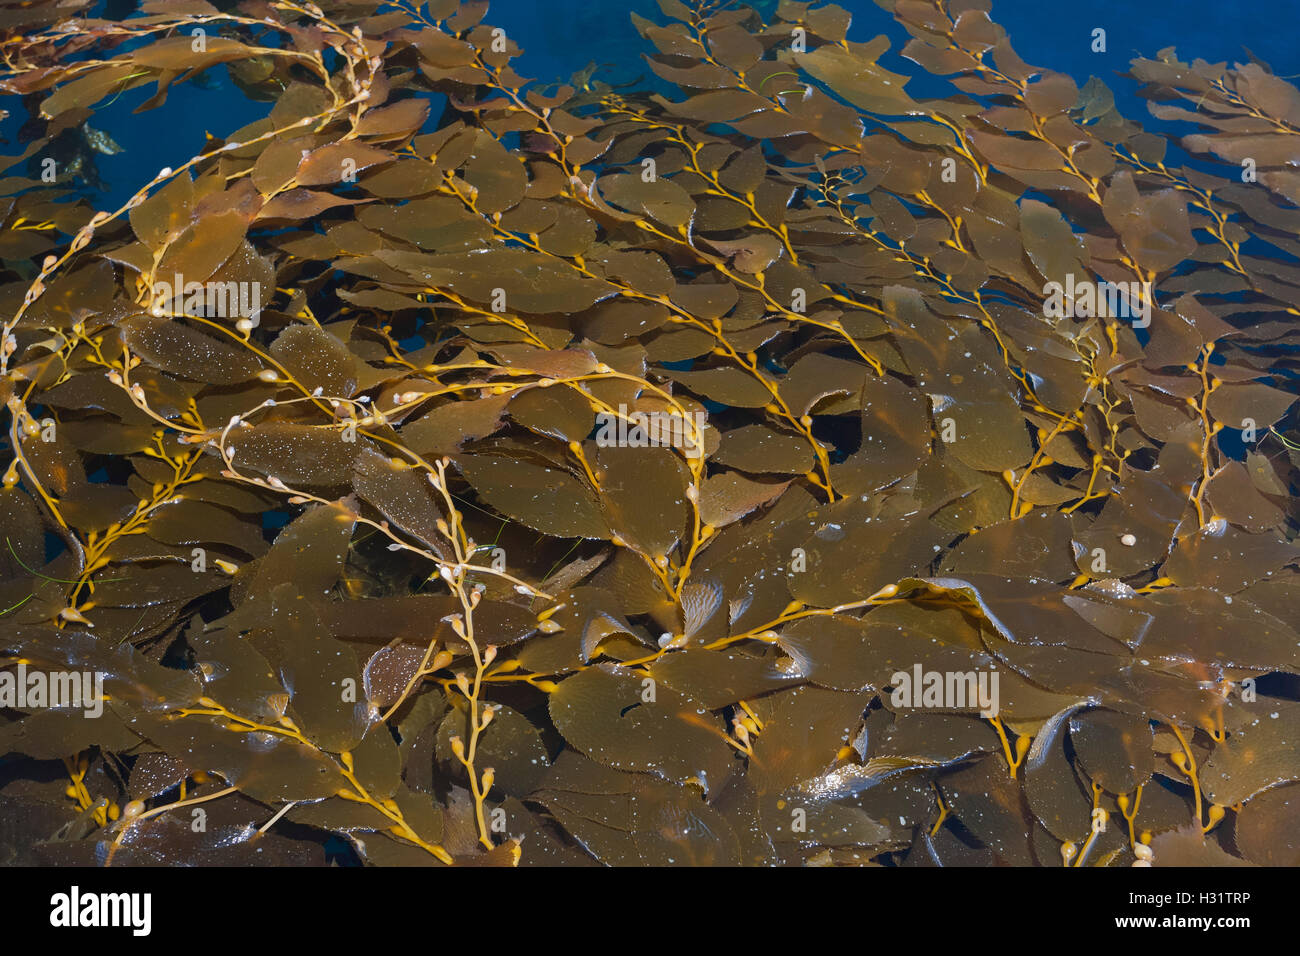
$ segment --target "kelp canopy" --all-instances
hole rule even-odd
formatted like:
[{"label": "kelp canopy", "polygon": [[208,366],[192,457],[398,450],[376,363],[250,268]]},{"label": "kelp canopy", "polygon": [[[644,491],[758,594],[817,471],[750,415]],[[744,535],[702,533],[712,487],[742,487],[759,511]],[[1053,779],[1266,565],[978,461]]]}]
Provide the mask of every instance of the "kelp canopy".
[{"label": "kelp canopy", "polygon": [[[952,85],[946,99],[916,99],[880,60],[888,41],[851,42],[846,10],[785,0],[771,9],[663,0],[660,22],[632,18],[651,51],[641,89],[611,87],[590,70],[549,88],[514,72],[517,39],[478,2],[246,2],[220,11],[202,0],[149,0],[123,21],[88,19],[84,3],[3,3],[3,85],[31,114],[5,180],[0,397],[6,405],[0,563],[3,858],[16,863],[366,863],[1088,865],[1300,862],[1300,717],[1294,389],[1300,328],[1300,93],[1262,64],[1183,63],[1172,49],[1133,62],[1131,78],[1195,167],[1166,164],[1167,138],[1117,114],[1108,88],[1023,63],[982,0],[877,0],[912,35],[901,55]],[[122,208],[93,211],[44,151],[107,104],[144,87],[143,110],[223,64],[236,88],[270,112],[244,129],[214,131],[194,159],[156,174]],[[60,676],[102,680],[102,697],[57,695]]]}]

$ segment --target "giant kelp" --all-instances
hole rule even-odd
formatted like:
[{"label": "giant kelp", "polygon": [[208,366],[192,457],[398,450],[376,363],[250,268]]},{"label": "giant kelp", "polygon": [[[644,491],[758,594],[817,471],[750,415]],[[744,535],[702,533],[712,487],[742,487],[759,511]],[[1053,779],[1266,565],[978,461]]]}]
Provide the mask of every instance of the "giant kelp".
[{"label": "giant kelp", "polygon": [[[0,578],[0,640],[11,674],[98,673],[104,682],[101,716],[28,698],[4,700],[2,814],[8,863],[321,863],[333,832],[366,863],[1088,865],[1297,862],[1300,703],[1293,401],[1300,288],[1300,93],[1262,64],[1183,63],[1170,48],[1131,67],[1165,134],[1119,115],[1108,87],[1023,63],[984,0],[877,0],[912,35],[901,55],[954,87],[946,98],[916,98],[881,60],[888,41],[851,42],[843,8],[784,1],[771,8],[661,0],[662,22],[635,18],[655,80],[615,89],[590,70],[548,87],[515,72],[516,37],[485,22],[486,3],[245,2],[235,12],[197,0],[147,0],[133,17],[107,22],[55,3],[0,4],[5,89],[30,105],[25,152],[6,160],[0,394],[7,408]],[[192,160],[159,172],[121,208],[92,213],[70,179],[13,175],[130,90],[147,110],[216,68],[269,113],[241,130],[216,131]],[[985,715],[947,699],[900,704],[898,675],[998,674],[1001,701]]]}]

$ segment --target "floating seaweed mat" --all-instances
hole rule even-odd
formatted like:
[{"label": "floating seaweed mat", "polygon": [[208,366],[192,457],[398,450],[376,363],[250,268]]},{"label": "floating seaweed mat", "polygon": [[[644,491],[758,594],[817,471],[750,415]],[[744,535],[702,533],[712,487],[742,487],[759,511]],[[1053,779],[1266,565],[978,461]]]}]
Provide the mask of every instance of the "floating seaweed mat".
[{"label": "floating seaweed mat", "polygon": [[[7,57],[0,84],[26,112],[24,153],[1,162],[0,490],[0,862],[88,865],[1274,865],[1295,863],[1300,774],[1296,394],[1300,174],[1294,171],[1300,92],[1262,65],[1136,58],[1130,70],[1165,133],[1119,115],[1109,88],[1024,63],[984,2],[879,2],[909,34],[902,59],[951,83],[952,93],[925,99],[882,62],[890,46],[835,4],[701,5],[662,0],[659,22],[633,16],[658,83],[614,88],[592,69],[549,87],[516,74],[517,36],[486,23],[486,4],[438,0],[421,12],[329,2],[268,8],[257,21],[163,0],[105,30],[48,2],[0,11]],[[272,104],[265,118],[197,144],[191,161],[147,175],[124,208],[96,212],[79,196],[99,185],[94,157],[122,149],[86,120],[129,91],[145,91],[140,110],[164,109],[171,85],[227,70],[223,94]],[[221,30],[189,36],[196,11]]]}]

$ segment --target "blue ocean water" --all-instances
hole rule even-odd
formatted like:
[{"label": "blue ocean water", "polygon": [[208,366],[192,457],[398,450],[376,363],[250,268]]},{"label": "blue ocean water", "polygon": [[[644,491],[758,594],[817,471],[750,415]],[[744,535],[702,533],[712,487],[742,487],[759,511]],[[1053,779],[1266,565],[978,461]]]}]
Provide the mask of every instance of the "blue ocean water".
[{"label": "blue ocean water", "polygon": [[[1300,76],[1300,49],[1295,42],[1300,0],[1262,0],[1244,5],[1211,0],[1080,0],[1071,3],[1036,0],[993,0],[992,17],[1007,29],[1015,49],[1026,62],[1070,73],[1081,87],[1094,74],[1111,88],[1122,113],[1141,122],[1150,122],[1145,101],[1135,94],[1136,84],[1122,75],[1135,55],[1152,56],[1172,45],[1183,60],[1245,62],[1248,49],[1281,76]],[[517,65],[522,74],[547,82],[564,79],[593,61],[610,81],[653,80],[642,55],[653,50],[637,33],[628,16],[633,12],[661,23],[664,19],[655,0],[549,0],[492,0],[486,22],[503,28],[525,50]],[[151,93],[153,85],[127,93],[96,115],[95,126],[109,131],[125,152],[96,158],[108,191],[94,198],[104,209],[121,203],[159,168],[182,163],[202,148],[206,131],[220,137],[266,114],[271,104],[250,102],[232,88],[223,68],[208,71],[211,89],[188,83],[175,87],[164,107],[141,114],[131,112]],[[915,97],[952,95],[946,80],[929,76],[897,53],[909,37],[890,15],[870,0],[839,0],[854,15],[849,39],[863,42],[883,33],[892,38],[891,50],[880,59],[883,67],[915,77],[908,88]],[[1106,52],[1092,52],[1094,29],[1106,30]],[[773,0],[756,0],[760,8],[775,6]],[[4,125],[7,135],[15,129],[13,117]]]},{"label": "blue ocean water", "polygon": [[[1300,50],[1295,41],[1300,21],[1300,0],[1274,0],[1238,4],[1208,0],[993,0],[991,17],[1007,30],[1013,45],[1025,62],[1071,74],[1081,87],[1090,75],[1096,75],[1113,88],[1124,114],[1146,116],[1144,101],[1132,94],[1134,83],[1119,78],[1134,56],[1154,57],[1157,51],[1173,45],[1184,60],[1200,57],[1211,62],[1246,62],[1246,47],[1281,75],[1300,74]],[[629,11],[661,22],[663,17],[655,0],[588,2],[581,0],[556,0],[542,5],[530,0],[493,0],[488,20],[507,29],[525,48],[524,66],[534,75],[547,78],[567,74],[589,61],[616,62],[625,71],[635,68],[648,48],[628,21]],[[895,42],[881,65],[909,74],[920,69],[895,55],[909,37],[890,15],[870,0],[838,0],[839,5],[854,14],[849,39],[862,42],[884,33]],[[1097,27],[1107,30],[1106,53],[1092,52],[1092,31]],[[942,82],[932,92],[943,93]]]}]

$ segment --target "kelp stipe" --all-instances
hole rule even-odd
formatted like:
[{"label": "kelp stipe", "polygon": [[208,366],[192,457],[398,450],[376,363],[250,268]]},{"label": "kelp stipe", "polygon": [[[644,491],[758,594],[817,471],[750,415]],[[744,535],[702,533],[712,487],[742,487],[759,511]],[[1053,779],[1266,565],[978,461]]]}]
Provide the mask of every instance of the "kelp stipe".
[{"label": "kelp stipe", "polygon": [[[916,99],[880,61],[888,41],[850,42],[844,9],[783,1],[774,10],[661,0],[663,23],[633,18],[671,95],[609,85],[589,69],[548,88],[515,73],[516,38],[478,3],[246,3],[234,14],[195,0],[151,0],[126,21],[71,19],[52,3],[5,7],[3,88],[33,104],[26,152],[7,160],[0,366],[7,444],[0,505],[0,703],[5,863],[324,863],[327,835],[342,834],[365,864],[1116,865],[1294,863],[1300,734],[1295,412],[1300,94],[1262,66],[1135,59],[1131,76],[1189,153],[1227,165],[1167,166],[1165,138],[1117,114],[1108,88],[1023,63],[982,0],[880,2],[912,35],[902,55],[956,88],[948,99]],[[67,160],[66,133],[91,138],[93,111],[148,86],[144,110],[223,64],[240,94],[270,105],[268,115],[153,177],[121,208],[95,212],[71,194],[94,177],[92,149]]]}]

